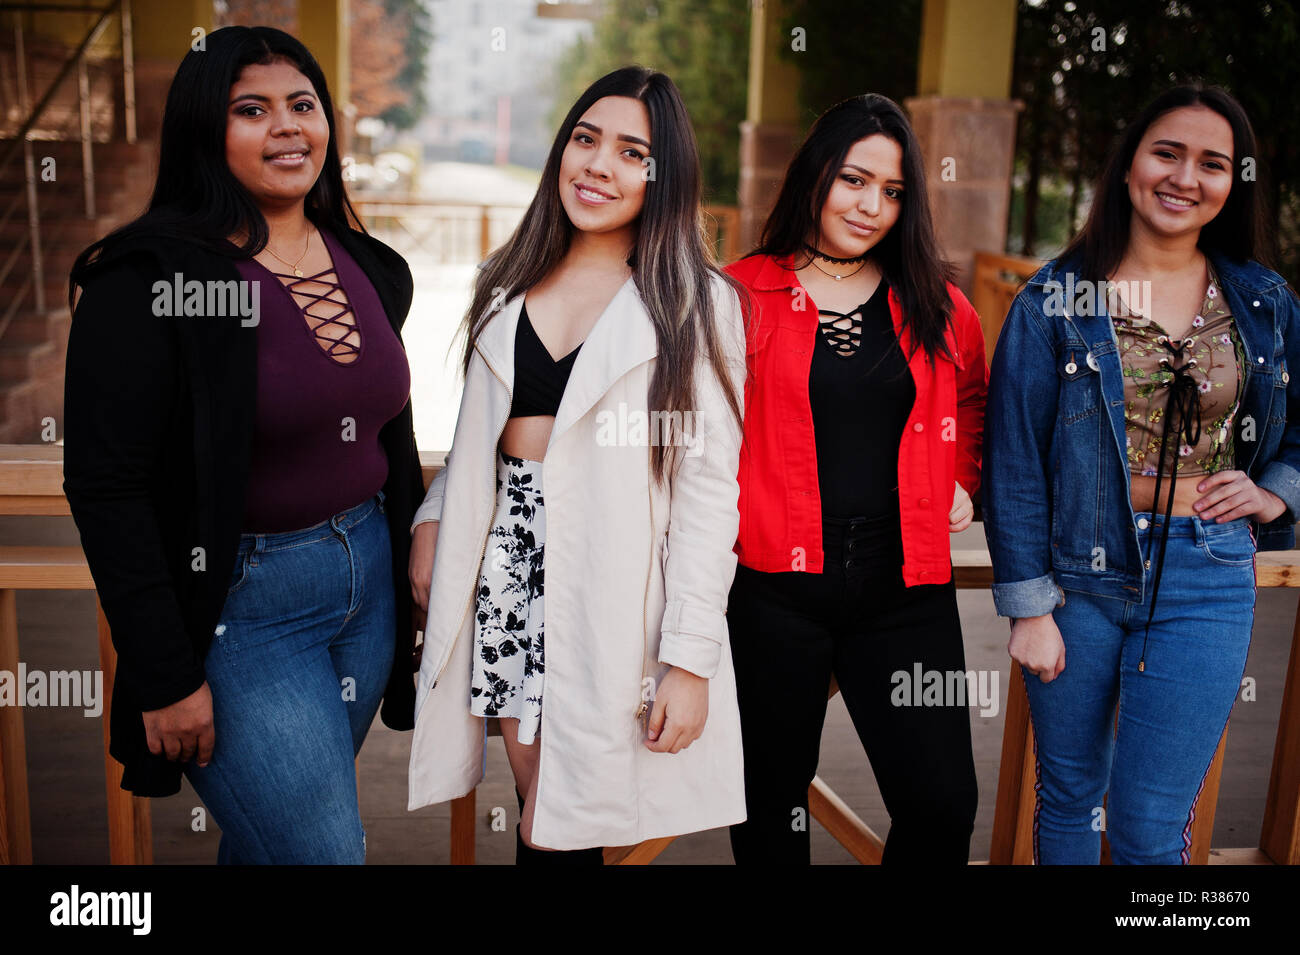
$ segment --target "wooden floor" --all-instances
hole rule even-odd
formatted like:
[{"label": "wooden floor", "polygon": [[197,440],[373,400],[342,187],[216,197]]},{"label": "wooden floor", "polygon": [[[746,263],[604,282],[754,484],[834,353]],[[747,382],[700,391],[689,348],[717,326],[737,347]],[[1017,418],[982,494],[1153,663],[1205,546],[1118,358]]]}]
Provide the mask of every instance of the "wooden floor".
[{"label": "wooden floor", "polygon": [[[39,864],[107,863],[108,855],[100,725],[77,710],[32,708],[25,711],[35,862]],[[1298,595],[1293,589],[1260,591],[1253,645],[1245,674],[1256,680],[1256,701],[1238,703],[1231,723],[1214,837],[1215,847],[1252,848],[1258,841],[1284,673]],[[371,864],[445,863],[448,858],[448,806],[406,812],[406,772],[411,734],[390,731],[377,720],[361,755],[361,806]],[[998,670],[1000,703],[995,717],[970,712],[981,801],[970,856],[977,861],[988,856],[1008,671],[1006,620],[996,617],[987,592],[963,591],[959,592],[968,668]],[[94,595],[26,591],[18,597],[20,652],[29,669],[81,669],[97,667]],[[837,696],[828,709],[819,774],[877,833],[886,834],[889,825],[866,759],[841,700]],[[152,801],[156,863],[203,864],[214,861],[219,834],[214,824],[199,832],[192,831],[193,812],[202,805],[187,785],[178,796]],[[477,794],[481,822],[477,846],[479,863],[513,862],[516,804],[501,741],[490,739],[488,777]],[[55,545],[79,543],[70,519],[0,517],[0,539]],[[713,831],[681,837],[658,858],[665,863],[730,863],[727,832]],[[850,855],[813,823],[813,858],[816,863],[852,864]],[[492,831],[492,808],[502,807],[507,824],[502,831]],[[975,546],[978,536],[957,543]],[[1231,854],[1218,861],[1245,859]]]}]

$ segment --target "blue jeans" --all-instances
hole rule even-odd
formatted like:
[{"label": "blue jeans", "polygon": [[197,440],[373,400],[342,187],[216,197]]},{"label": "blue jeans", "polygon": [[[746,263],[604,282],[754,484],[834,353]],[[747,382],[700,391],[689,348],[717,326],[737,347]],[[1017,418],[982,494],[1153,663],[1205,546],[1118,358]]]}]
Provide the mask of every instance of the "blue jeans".
[{"label": "blue jeans", "polygon": [[204,665],[213,700],[216,746],[208,767],[186,763],[185,774],[223,832],[217,861],[239,864],[363,864],[366,841],[359,814],[354,759],[378,710],[393,662],[395,618],[390,539],[381,494],[307,529],[283,533],[243,535],[222,615]]},{"label": "blue jeans", "polygon": [[[1192,516],[1172,518],[1155,614],[1143,653],[1155,556],[1148,577],[1146,600],[1140,603],[1067,590],[1065,604],[1053,612],[1065,645],[1065,670],[1049,684],[1022,668],[1032,716],[1038,779],[1034,829],[1034,861],[1044,864],[1097,864],[1103,820],[1115,864],[1187,864],[1198,796],[1240,687],[1251,636],[1255,602],[1255,540],[1247,518],[1219,524]],[[1137,513],[1141,553],[1147,554],[1147,536],[1159,534],[1164,516]]]}]

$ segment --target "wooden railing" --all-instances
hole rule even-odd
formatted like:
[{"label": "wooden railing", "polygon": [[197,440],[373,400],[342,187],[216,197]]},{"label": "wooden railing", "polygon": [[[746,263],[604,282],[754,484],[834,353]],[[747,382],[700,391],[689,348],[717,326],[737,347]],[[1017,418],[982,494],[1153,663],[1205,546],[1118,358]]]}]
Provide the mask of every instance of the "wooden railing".
[{"label": "wooden railing", "polygon": [[[397,251],[426,263],[449,264],[472,264],[480,262],[507,240],[523,215],[524,207],[428,199],[406,195],[386,195],[358,192],[349,198],[368,230],[381,232]],[[702,222],[707,239],[713,244],[719,262],[729,263],[739,257],[739,209],[731,206],[709,205],[702,207]]]},{"label": "wooden railing", "polygon": [[[1298,611],[1292,639],[1259,848],[1215,849],[1215,862],[1300,864],[1300,615]],[[1013,667],[1005,719],[990,864],[1023,864],[1031,861],[1034,802],[1033,738],[1020,668]],[[0,545],[0,670],[17,673],[19,657],[15,591],[26,589],[87,590],[94,586],[80,548]],[[62,491],[62,448],[57,446],[0,445],[0,515],[68,516],[70,512]],[[32,851],[22,707],[0,706],[0,863],[31,863]],[[120,790],[121,766],[107,754],[108,704],[103,711],[110,859],[115,865],[152,862],[149,801]],[[810,789],[810,808],[814,817],[862,863],[878,863],[883,841],[818,778]],[[1192,862],[1208,862],[1226,731],[1201,794],[1193,835]],[[451,803],[451,856],[453,863],[473,863],[476,832],[475,794],[471,793]],[[1260,553],[1256,559],[1257,587],[1300,587],[1300,551]],[[952,555],[955,582],[960,588],[987,589],[993,582],[988,550],[956,550]],[[608,863],[633,864],[649,862],[674,840],[656,839],[637,846],[606,848]],[[115,657],[106,621],[99,609],[98,646],[103,671],[105,700],[110,702]],[[437,471],[444,455],[432,453],[421,455],[426,485]]]},{"label": "wooden railing", "polygon": [[991,359],[1003,321],[1019,289],[1043,264],[1040,260],[1018,256],[976,252],[973,274],[971,303],[978,314],[984,334],[986,356]]}]

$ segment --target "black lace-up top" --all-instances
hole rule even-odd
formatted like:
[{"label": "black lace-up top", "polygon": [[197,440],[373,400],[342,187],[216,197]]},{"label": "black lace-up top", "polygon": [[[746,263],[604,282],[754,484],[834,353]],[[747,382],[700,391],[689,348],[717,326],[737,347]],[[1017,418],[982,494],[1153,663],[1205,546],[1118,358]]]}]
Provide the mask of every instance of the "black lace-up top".
[{"label": "black lace-up top", "polygon": [[809,394],[816,443],[817,471],[822,514],[827,517],[854,517],[898,513],[898,452],[902,434],[915,399],[915,385],[896,336],[888,304],[888,286],[883,280],[869,300],[847,314],[819,308],[820,327],[810,367]]}]

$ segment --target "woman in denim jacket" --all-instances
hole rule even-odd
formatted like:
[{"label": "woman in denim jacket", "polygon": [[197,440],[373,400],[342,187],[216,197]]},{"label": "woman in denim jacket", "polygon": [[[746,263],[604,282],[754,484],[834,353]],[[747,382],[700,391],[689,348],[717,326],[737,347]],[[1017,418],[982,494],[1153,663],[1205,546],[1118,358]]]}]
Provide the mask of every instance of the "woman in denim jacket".
[{"label": "woman in denim jacket", "polygon": [[1287,370],[1300,359],[1300,306],[1283,279],[1254,260],[1262,253],[1262,198],[1253,176],[1255,137],[1240,104],[1219,88],[1177,87],[1157,98],[1127,130],[1108,163],[1082,234],[1031,279],[1011,306],[993,360],[987,410],[985,507],[997,612],[1012,619],[1009,653],[1023,667],[1037,745],[1036,863],[1097,863],[1104,826],[1115,863],[1187,863],[1197,798],[1238,691],[1249,647],[1255,604],[1254,552],[1295,547],[1294,523],[1300,511],[1300,427],[1288,423],[1299,394]]}]

